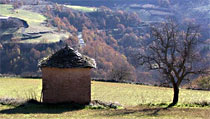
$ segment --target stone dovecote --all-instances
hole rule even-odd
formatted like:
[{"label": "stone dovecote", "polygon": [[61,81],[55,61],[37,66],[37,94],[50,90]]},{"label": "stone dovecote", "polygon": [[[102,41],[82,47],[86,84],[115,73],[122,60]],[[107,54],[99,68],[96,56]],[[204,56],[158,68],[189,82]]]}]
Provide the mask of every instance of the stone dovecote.
[{"label": "stone dovecote", "polygon": [[42,85],[43,103],[73,103],[71,102],[82,104],[88,104],[91,100],[91,78],[90,74],[91,68],[96,68],[96,65],[95,60],[86,56],[81,54],[77,51],[68,46],[66,46],[50,56],[43,59],[39,62],[39,67],[41,68],[42,72]]}]

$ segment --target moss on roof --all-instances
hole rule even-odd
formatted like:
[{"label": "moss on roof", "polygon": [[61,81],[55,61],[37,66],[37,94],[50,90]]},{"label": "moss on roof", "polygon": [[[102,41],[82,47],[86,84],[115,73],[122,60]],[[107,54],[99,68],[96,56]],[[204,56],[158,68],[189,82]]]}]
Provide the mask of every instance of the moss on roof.
[{"label": "moss on roof", "polygon": [[95,60],[87,56],[81,54],[77,51],[76,51],[72,48],[68,46],[65,46],[67,47],[61,49],[55,53],[50,56],[44,58],[40,61],[38,65],[40,68],[47,67],[64,68],[96,68],[96,65]]}]

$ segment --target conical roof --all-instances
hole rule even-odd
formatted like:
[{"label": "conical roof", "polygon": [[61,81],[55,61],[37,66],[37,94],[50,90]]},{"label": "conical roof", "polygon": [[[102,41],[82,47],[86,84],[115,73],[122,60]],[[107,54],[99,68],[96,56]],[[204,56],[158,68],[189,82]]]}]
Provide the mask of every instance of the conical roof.
[{"label": "conical roof", "polygon": [[67,47],[61,49],[55,53],[50,56],[47,57],[42,59],[39,63],[39,67],[44,68],[42,67],[47,67],[64,68],[96,68],[96,65],[95,60],[87,56],[81,54],[77,51],[76,51],[72,48],[68,46],[65,46]]}]

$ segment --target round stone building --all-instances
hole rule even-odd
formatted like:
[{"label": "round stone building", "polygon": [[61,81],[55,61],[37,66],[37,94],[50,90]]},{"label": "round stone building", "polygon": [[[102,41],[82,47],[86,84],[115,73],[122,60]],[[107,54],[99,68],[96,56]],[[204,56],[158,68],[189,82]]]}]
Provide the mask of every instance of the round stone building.
[{"label": "round stone building", "polygon": [[64,47],[66,48],[61,49],[52,55],[46,58],[45,58],[39,62],[39,67],[41,68],[42,72],[42,85],[43,103],[72,103],[86,104],[90,102],[91,100],[91,78],[90,74],[91,68],[96,68],[96,65],[95,60],[86,56],[81,54],[77,51],[68,46]]}]

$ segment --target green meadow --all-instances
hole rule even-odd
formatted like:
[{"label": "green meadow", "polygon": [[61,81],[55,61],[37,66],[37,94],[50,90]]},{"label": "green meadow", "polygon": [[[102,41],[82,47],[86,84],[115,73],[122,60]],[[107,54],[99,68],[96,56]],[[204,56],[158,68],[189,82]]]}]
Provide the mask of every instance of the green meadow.
[{"label": "green meadow", "polygon": [[93,7],[87,7],[81,6],[69,5],[65,5],[65,6],[74,10],[76,10],[84,12],[93,12],[97,10],[97,8]]},{"label": "green meadow", "polygon": [[21,9],[19,9],[13,10],[13,9],[12,5],[4,4],[0,4],[0,15],[5,16],[12,17],[16,17],[24,20],[28,22],[30,24],[28,25],[35,24],[40,24],[46,20],[46,19],[47,18],[42,15],[38,13],[33,12]]},{"label": "green meadow", "polygon": [[[210,106],[203,107],[199,106],[197,107],[193,104],[205,101],[210,102],[210,91],[201,91],[180,89],[180,103],[176,107],[168,109],[164,109],[167,105],[172,99],[172,95],[173,93],[171,88],[156,87],[150,86],[139,85],[118,83],[114,83],[91,81],[91,92],[92,100],[99,100],[109,102],[118,102],[123,105],[124,109],[91,109],[86,107],[82,108],[72,108],[67,105],[48,106],[35,104],[30,104],[21,106],[7,105],[0,105],[0,118],[3,119],[49,119],[82,119],[80,118],[89,119],[152,119],[208,119],[210,116]],[[27,99],[32,97],[38,100],[40,99],[42,84],[41,79],[35,79],[13,78],[0,78],[0,99],[6,98],[10,98]],[[187,106],[184,104],[192,104],[191,106]]]},{"label": "green meadow", "polygon": [[[23,31],[26,33],[46,32],[52,32],[52,33],[41,34],[43,35],[40,38],[32,39],[21,41],[19,42],[22,43],[49,43],[56,42],[60,41],[61,38],[67,38],[69,35],[69,33],[56,33],[52,31],[54,31],[57,29],[52,27],[47,27],[45,24],[45,23],[47,19],[46,17],[39,13],[38,13],[23,9],[13,9],[12,5],[4,4],[0,4],[0,15],[10,17],[14,17],[19,18],[25,20],[29,24],[29,28],[27,28]],[[20,34],[22,33],[22,29],[21,29],[17,32],[17,38],[19,37],[18,34]]]},{"label": "green meadow", "polygon": [[[91,84],[91,94],[92,100],[99,100],[109,102],[109,101],[114,102],[118,102],[123,105],[126,106],[135,106],[141,104],[151,104],[170,103],[172,99],[173,95],[173,89],[171,88],[158,87],[141,85],[129,84],[120,83],[116,83],[102,82],[92,81]],[[0,92],[0,96],[1,98],[5,97],[20,98],[26,98],[30,96],[32,94],[36,94],[36,98],[40,100],[40,97],[42,85],[41,79],[34,79],[14,78],[0,78],[0,85],[1,83]],[[187,104],[206,101],[206,102],[210,102],[210,91],[204,91],[192,90],[180,89],[179,105],[180,104]]]}]

